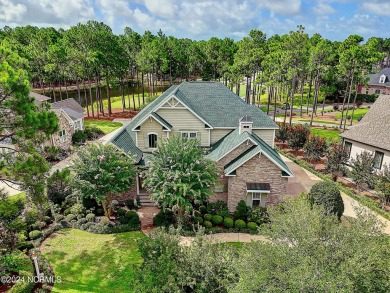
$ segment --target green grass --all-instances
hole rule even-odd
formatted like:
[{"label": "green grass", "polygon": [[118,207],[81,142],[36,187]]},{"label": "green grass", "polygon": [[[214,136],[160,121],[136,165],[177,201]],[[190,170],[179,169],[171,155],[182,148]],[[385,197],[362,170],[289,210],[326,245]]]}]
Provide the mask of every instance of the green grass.
[{"label": "green grass", "polygon": [[26,196],[25,192],[21,192],[21,193],[16,194],[8,197],[8,198],[11,202],[15,202],[21,200],[25,200]]},{"label": "green grass", "polygon": [[[339,122],[332,121],[322,120],[314,120],[313,118],[313,123],[319,123],[328,124],[332,124],[337,125],[341,123]],[[310,119],[293,119],[296,120],[304,122],[310,123]]]},{"label": "green grass", "polygon": [[331,142],[339,139],[339,134],[342,132],[336,129],[327,129],[315,128],[311,128],[310,131],[311,134],[313,134],[326,138],[327,142]]},{"label": "green grass", "polygon": [[[359,117],[366,114],[369,109],[367,108],[358,108],[360,109],[355,109],[353,117],[353,120],[357,121]],[[335,116],[336,118],[341,119],[342,112],[339,112],[335,114]],[[351,108],[348,112],[348,116],[351,115],[352,115],[352,110]],[[344,116],[346,115],[346,111],[344,111]]]},{"label": "green grass", "polygon": [[121,127],[122,125],[123,124],[118,122],[114,122],[103,120],[85,120],[84,123],[86,127],[96,127],[100,129],[106,134],[107,134]]},{"label": "green grass", "polygon": [[133,266],[141,263],[142,259],[137,249],[136,241],[146,236],[141,232],[130,232],[114,234],[96,234],[74,229],[66,229],[58,232],[44,242],[41,247],[42,254],[47,258],[53,268],[56,277],[61,277],[62,283],[56,283],[52,292],[121,292],[132,292],[129,283],[134,277],[133,270]]}]

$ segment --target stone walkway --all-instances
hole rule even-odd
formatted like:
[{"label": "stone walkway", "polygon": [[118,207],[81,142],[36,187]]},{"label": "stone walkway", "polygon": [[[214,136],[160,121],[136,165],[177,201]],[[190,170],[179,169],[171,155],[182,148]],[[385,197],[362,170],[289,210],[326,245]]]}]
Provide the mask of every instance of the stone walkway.
[{"label": "stone walkway", "polygon": [[159,208],[155,207],[151,207],[145,206],[146,207],[141,207],[137,212],[141,221],[141,229],[146,235],[148,231],[148,229],[152,229],[154,228],[153,223],[153,219],[159,212],[160,211]]},{"label": "stone walkway", "polygon": [[[281,155],[282,159],[284,160],[295,176],[294,178],[290,178],[287,187],[287,194],[294,196],[296,196],[302,191],[306,192],[310,191],[311,187],[316,183],[322,180],[322,179],[308,171],[289,159]],[[356,214],[353,207],[362,207],[366,210],[374,214],[379,220],[385,224],[385,228],[384,231],[386,234],[390,234],[390,221],[378,214],[372,211],[368,208],[364,206],[349,196],[342,192],[341,193],[344,204],[344,211],[343,215],[356,218]]]}]

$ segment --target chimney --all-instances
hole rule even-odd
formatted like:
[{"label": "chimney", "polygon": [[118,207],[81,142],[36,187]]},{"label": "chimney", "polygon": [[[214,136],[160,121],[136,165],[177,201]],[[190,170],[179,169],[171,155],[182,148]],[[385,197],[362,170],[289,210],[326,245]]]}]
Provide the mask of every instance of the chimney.
[{"label": "chimney", "polygon": [[246,130],[248,133],[252,133],[252,128],[253,122],[252,118],[248,115],[246,115],[240,119],[239,124],[239,134],[241,134],[245,132]]}]

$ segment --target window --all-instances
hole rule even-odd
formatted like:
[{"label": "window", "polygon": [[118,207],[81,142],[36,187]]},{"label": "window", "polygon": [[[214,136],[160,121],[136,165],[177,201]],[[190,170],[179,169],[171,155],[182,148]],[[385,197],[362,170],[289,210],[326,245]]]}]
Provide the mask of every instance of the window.
[{"label": "window", "polygon": [[67,139],[66,130],[62,130],[59,132],[60,142],[61,143],[63,143],[67,141]]},{"label": "window", "polygon": [[187,132],[181,132],[181,135],[183,139],[197,139],[197,132],[189,132],[185,131]]},{"label": "window", "polygon": [[376,91],[375,89],[375,94],[380,94],[381,92],[381,91],[377,89]]},{"label": "window", "polygon": [[157,134],[152,134],[154,133],[148,135],[149,148],[157,148]]},{"label": "window", "polygon": [[81,127],[81,122],[80,121],[76,121],[75,124],[75,130],[79,130]]},{"label": "window", "polygon": [[251,128],[247,125],[243,126],[243,128],[247,129]]},{"label": "window", "polygon": [[253,193],[252,191],[252,207],[259,207],[261,203],[261,193]]},{"label": "window", "polygon": [[348,156],[348,158],[349,158],[351,154],[352,145],[353,144],[349,142],[345,142],[344,145],[344,149],[346,152]]},{"label": "window", "polygon": [[385,83],[386,76],[384,75],[383,74],[380,78],[379,83]]},{"label": "window", "polygon": [[381,169],[384,155],[384,153],[377,151],[375,151],[373,166],[373,167],[377,169]]}]

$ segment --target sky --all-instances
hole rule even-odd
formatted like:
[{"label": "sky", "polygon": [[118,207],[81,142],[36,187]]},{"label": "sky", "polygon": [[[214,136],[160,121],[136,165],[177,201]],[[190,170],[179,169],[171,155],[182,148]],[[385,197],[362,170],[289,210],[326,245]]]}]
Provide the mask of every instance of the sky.
[{"label": "sky", "polygon": [[222,38],[229,37],[238,40],[247,35],[251,29],[260,29],[269,36],[276,34],[284,34],[296,29],[297,25],[302,24],[310,35],[318,33],[327,39],[341,41],[353,33],[363,36],[366,40],[372,36],[390,38],[390,0],[0,0],[0,28],[6,25],[11,27],[29,25],[41,27],[51,26],[57,28],[68,28],[73,25],[91,20],[101,21],[111,26],[115,34],[122,34],[125,27],[130,27],[141,34],[146,30],[156,33],[160,28],[166,35],[172,35],[179,38],[208,39],[213,36]]}]

